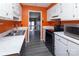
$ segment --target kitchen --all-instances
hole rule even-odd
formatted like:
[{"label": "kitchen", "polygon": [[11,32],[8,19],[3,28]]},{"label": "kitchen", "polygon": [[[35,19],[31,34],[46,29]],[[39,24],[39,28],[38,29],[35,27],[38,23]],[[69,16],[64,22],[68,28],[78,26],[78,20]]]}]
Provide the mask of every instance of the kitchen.
[{"label": "kitchen", "polygon": [[[1,4],[0,7],[0,56],[79,56],[79,52],[78,54],[79,48],[78,33],[79,27],[78,29],[79,21],[79,10],[78,12],[79,8],[79,3],[7,3],[3,4],[5,3],[0,3]],[[37,21],[35,20],[39,20],[38,25],[36,25]],[[30,22],[30,20],[31,18],[32,19],[31,21],[33,22]],[[32,29],[30,32],[30,28],[33,28]],[[30,26],[31,23],[31,27]],[[38,27],[39,26],[41,27]],[[32,31],[32,34],[31,32]],[[37,33],[38,32],[40,33]],[[31,35],[33,36],[30,36]],[[6,46],[7,45],[9,46]]]}]

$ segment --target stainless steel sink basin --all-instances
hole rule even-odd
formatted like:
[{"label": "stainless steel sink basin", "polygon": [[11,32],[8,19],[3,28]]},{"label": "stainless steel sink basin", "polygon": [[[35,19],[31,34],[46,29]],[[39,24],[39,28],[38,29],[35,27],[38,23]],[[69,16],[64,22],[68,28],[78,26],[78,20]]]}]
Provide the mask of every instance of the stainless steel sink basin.
[{"label": "stainless steel sink basin", "polygon": [[24,35],[25,31],[26,30],[19,30],[17,31],[13,31],[7,34],[5,37],[10,36],[15,36]]}]

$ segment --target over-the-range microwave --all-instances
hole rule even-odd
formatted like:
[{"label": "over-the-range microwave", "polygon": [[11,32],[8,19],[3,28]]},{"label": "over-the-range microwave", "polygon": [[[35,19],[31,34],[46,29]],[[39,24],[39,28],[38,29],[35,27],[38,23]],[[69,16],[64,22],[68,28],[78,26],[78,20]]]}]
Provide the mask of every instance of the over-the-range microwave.
[{"label": "over-the-range microwave", "polygon": [[79,39],[79,24],[65,24],[64,27],[64,34],[70,37],[77,39]]}]

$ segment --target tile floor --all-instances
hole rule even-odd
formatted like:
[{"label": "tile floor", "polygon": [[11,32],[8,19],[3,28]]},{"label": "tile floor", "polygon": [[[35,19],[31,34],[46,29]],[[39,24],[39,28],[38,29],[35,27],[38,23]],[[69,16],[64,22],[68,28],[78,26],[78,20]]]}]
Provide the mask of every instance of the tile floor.
[{"label": "tile floor", "polygon": [[40,40],[39,34],[40,35],[39,31],[34,31],[36,32],[31,31],[30,33],[30,37],[28,38],[30,38],[30,42],[27,44],[25,44],[25,49],[24,47],[22,55],[25,56],[52,56],[52,55],[48,50],[43,41],[42,43]]}]

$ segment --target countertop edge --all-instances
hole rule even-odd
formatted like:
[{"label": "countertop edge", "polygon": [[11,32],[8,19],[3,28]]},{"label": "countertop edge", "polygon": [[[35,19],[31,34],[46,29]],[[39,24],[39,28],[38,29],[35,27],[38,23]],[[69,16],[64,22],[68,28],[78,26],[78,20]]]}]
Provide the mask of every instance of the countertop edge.
[{"label": "countertop edge", "polygon": [[68,36],[64,35],[64,32],[54,32],[55,34],[64,38],[67,40],[79,45],[79,40],[76,39]]}]

